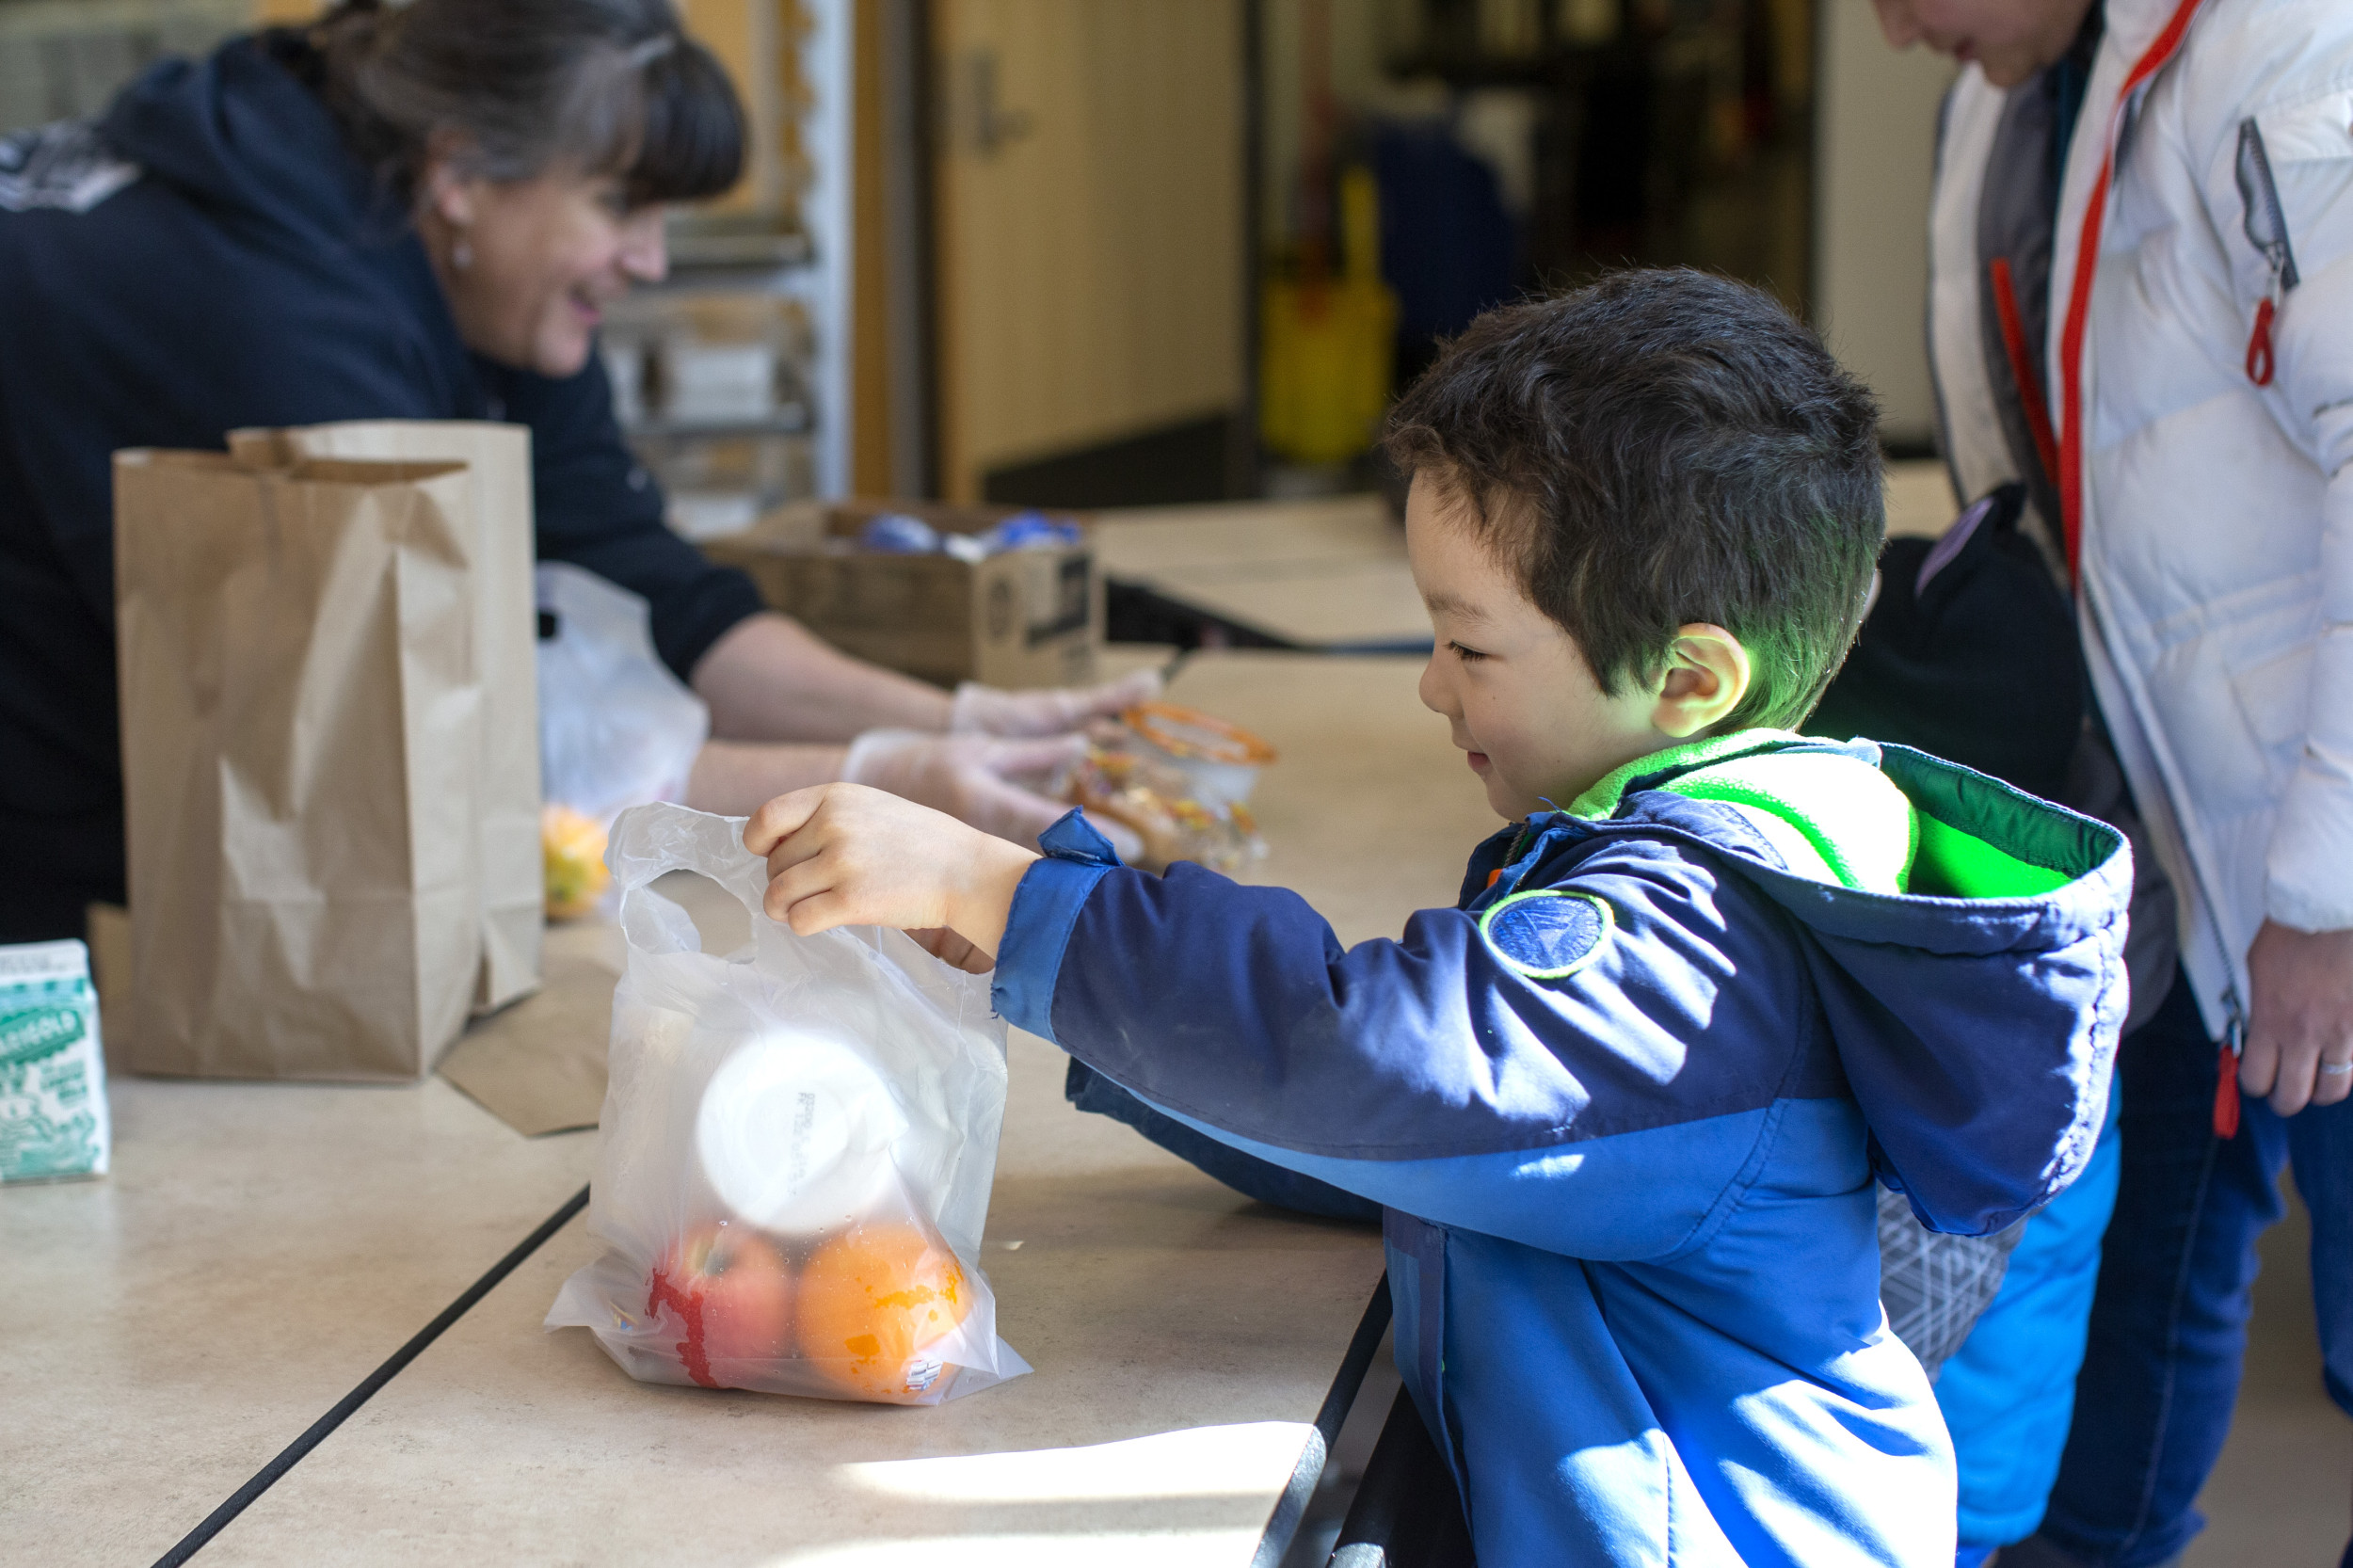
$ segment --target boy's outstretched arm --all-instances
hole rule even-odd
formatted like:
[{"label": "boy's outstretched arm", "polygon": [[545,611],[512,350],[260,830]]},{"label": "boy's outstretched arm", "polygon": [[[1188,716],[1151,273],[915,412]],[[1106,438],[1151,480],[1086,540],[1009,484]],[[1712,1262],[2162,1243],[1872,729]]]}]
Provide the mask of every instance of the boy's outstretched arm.
[{"label": "boy's outstretched arm", "polygon": [[[1069,823],[1048,834],[1045,860],[892,798],[834,785],[772,802],[745,835],[775,869],[768,911],[805,933],[856,921],[951,929],[997,959],[996,1004],[1010,1021],[1049,1039],[1160,1111],[1252,1155],[1418,1216],[1591,1258],[1663,1257],[1693,1240],[1785,1122],[1774,1107],[1793,1093],[1833,1119],[1854,1115],[1833,1062],[1809,1049],[1802,984],[1776,920],[1707,866],[1650,844],[1602,850],[1523,913],[1609,916],[1582,961],[1521,950],[1513,936],[1454,908],[1417,913],[1401,939],[1341,948],[1327,923],[1297,895],[1179,864],[1164,878],[1117,867],[1087,830]],[[1868,1183],[1859,1125],[1838,1172],[1819,1173],[1840,1191]]]},{"label": "boy's outstretched arm", "polygon": [[744,834],[745,847],[767,860],[771,879],[763,904],[767,915],[804,936],[853,923],[889,926],[913,933],[941,957],[972,972],[985,972],[993,963],[1019,882],[1039,855],[937,811],[864,786],[836,783],[799,790],[771,800],[748,820]]}]

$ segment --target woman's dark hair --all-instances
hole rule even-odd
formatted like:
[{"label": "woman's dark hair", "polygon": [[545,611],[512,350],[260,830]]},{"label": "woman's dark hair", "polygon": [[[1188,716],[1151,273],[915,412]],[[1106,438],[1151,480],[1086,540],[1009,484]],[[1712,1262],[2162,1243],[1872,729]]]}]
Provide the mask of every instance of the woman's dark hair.
[{"label": "woman's dark hair", "polygon": [[1842,662],[1860,623],[1885,526],[1875,401],[1812,333],[1759,290],[1690,270],[1626,270],[1574,292],[1490,312],[1456,338],[1394,409],[1385,444],[1400,471],[1435,482],[1515,568],[1529,600],[1571,634],[1605,693],[1661,675],[1680,625],[1719,624],[1739,639],[1752,657],[1753,686],[1718,729],[1798,724],[1812,709]]},{"label": "woman's dark hair", "polygon": [[308,31],[319,89],[360,153],[406,202],[437,134],[459,137],[461,166],[491,181],[523,180],[560,167],[622,178],[632,205],[699,199],[727,190],[742,171],[744,139],[744,112],[724,70],[705,48],[685,35],[668,0],[414,0],[401,7],[372,0],[345,0]]}]

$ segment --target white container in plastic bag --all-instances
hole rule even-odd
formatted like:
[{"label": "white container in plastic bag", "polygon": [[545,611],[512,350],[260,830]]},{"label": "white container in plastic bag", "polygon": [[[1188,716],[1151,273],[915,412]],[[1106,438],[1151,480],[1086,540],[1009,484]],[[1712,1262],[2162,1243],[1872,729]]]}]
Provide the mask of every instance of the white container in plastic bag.
[{"label": "white container in plastic bag", "polygon": [[[908,1404],[934,1404],[1030,1370],[995,1332],[994,1301],[978,1258],[1006,1093],[1005,1025],[991,1010],[988,981],[942,964],[900,932],[861,926],[804,937],[761,914],[766,865],[742,847],[743,821],[653,804],[622,814],[608,851],[628,952],[614,1003],[608,1081],[588,1225],[606,1252],[563,1286],[544,1326],[586,1326],[625,1371],[642,1381]],[[709,876],[749,911],[751,941],[732,954],[706,953],[689,913],[648,884],[677,869]]]}]

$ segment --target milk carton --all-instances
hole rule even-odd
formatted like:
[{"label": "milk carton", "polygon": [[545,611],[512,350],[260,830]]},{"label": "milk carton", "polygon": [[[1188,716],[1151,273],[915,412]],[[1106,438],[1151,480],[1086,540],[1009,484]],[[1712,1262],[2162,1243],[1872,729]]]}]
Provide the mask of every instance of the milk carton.
[{"label": "milk carton", "polygon": [[97,1002],[84,942],[72,939],[0,948],[0,1182],[104,1175],[109,1167],[110,1137]]}]

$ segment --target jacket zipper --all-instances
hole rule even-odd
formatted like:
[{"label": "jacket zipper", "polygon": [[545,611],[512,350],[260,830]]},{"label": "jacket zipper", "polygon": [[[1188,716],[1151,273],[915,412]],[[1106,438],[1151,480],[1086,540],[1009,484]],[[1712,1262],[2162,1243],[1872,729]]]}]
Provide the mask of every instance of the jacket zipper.
[{"label": "jacket zipper", "polygon": [[2062,318],[2058,363],[2060,375],[2060,471],[2058,478],[2063,535],[2071,581],[2078,579],[2083,515],[2083,408],[2082,365],[2092,284],[2096,271],[2122,113],[2133,94],[2169,62],[2182,46],[2190,24],[2205,0],[2180,0],[2179,7],[2123,80],[2103,133],[2105,148],[2090,188],[2079,233],[2066,311]]},{"label": "jacket zipper", "polygon": [[2227,1015],[2225,1037],[2219,1048],[2217,1065],[2218,1076],[2214,1106],[2213,1124],[2217,1138],[2228,1141],[2235,1136],[2240,1121],[2240,1096],[2237,1069],[2244,1050],[2245,1024],[2234,981],[2226,990],[2223,1000]]},{"label": "jacket zipper", "polygon": [[[2258,302],[2245,362],[2247,376],[2256,387],[2269,387],[2276,372],[2275,328],[2285,294],[2297,286],[2300,279],[2281,202],[2258,122],[2252,116],[2240,122],[2234,175],[2245,208],[2243,226],[2248,240],[2267,263],[2268,283],[2265,296]],[[2246,1043],[2247,1019],[2234,979],[2230,979],[2222,999],[2226,1015],[2224,1037],[2219,1046],[2213,1125],[2218,1139],[2233,1139],[2240,1124],[2241,1099],[2238,1072]],[[2209,926],[2219,936],[2221,928],[2210,906],[2206,911]],[[2225,974],[2232,969],[2225,952]]]},{"label": "jacket zipper", "polygon": [[2276,366],[2273,341],[2276,317],[2286,292],[2295,288],[2299,280],[2281,200],[2257,121],[2250,116],[2240,122],[2234,174],[2245,208],[2244,231],[2251,246],[2267,261],[2270,278],[2265,297],[2258,303],[2245,363],[2247,376],[2258,387],[2270,386]]},{"label": "jacket zipper", "polygon": [[2059,472],[2058,446],[2032,355],[2015,289],[2011,266],[2008,258],[1996,257],[1989,264],[1989,274],[2006,353],[2018,396],[2046,482],[2056,485]]},{"label": "jacket zipper", "polygon": [[1518,858],[1531,832],[1532,824],[1523,823],[1506,854],[1503,863],[1491,871],[1482,890],[1493,889],[1501,878],[1506,869]]},{"label": "jacket zipper", "polygon": [[[2217,1138],[2227,1141],[2235,1137],[2240,1122],[2241,1098],[2237,1072],[2246,1044],[2247,1020],[2227,943],[2202,877],[2198,877],[2193,856],[2191,884],[2221,960],[2225,987],[2221,1000],[2225,1013],[2225,1027],[2217,1056],[2217,1081],[2214,1099],[2212,1124]],[[2189,854],[2189,846],[2185,840],[2184,852]]]}]

